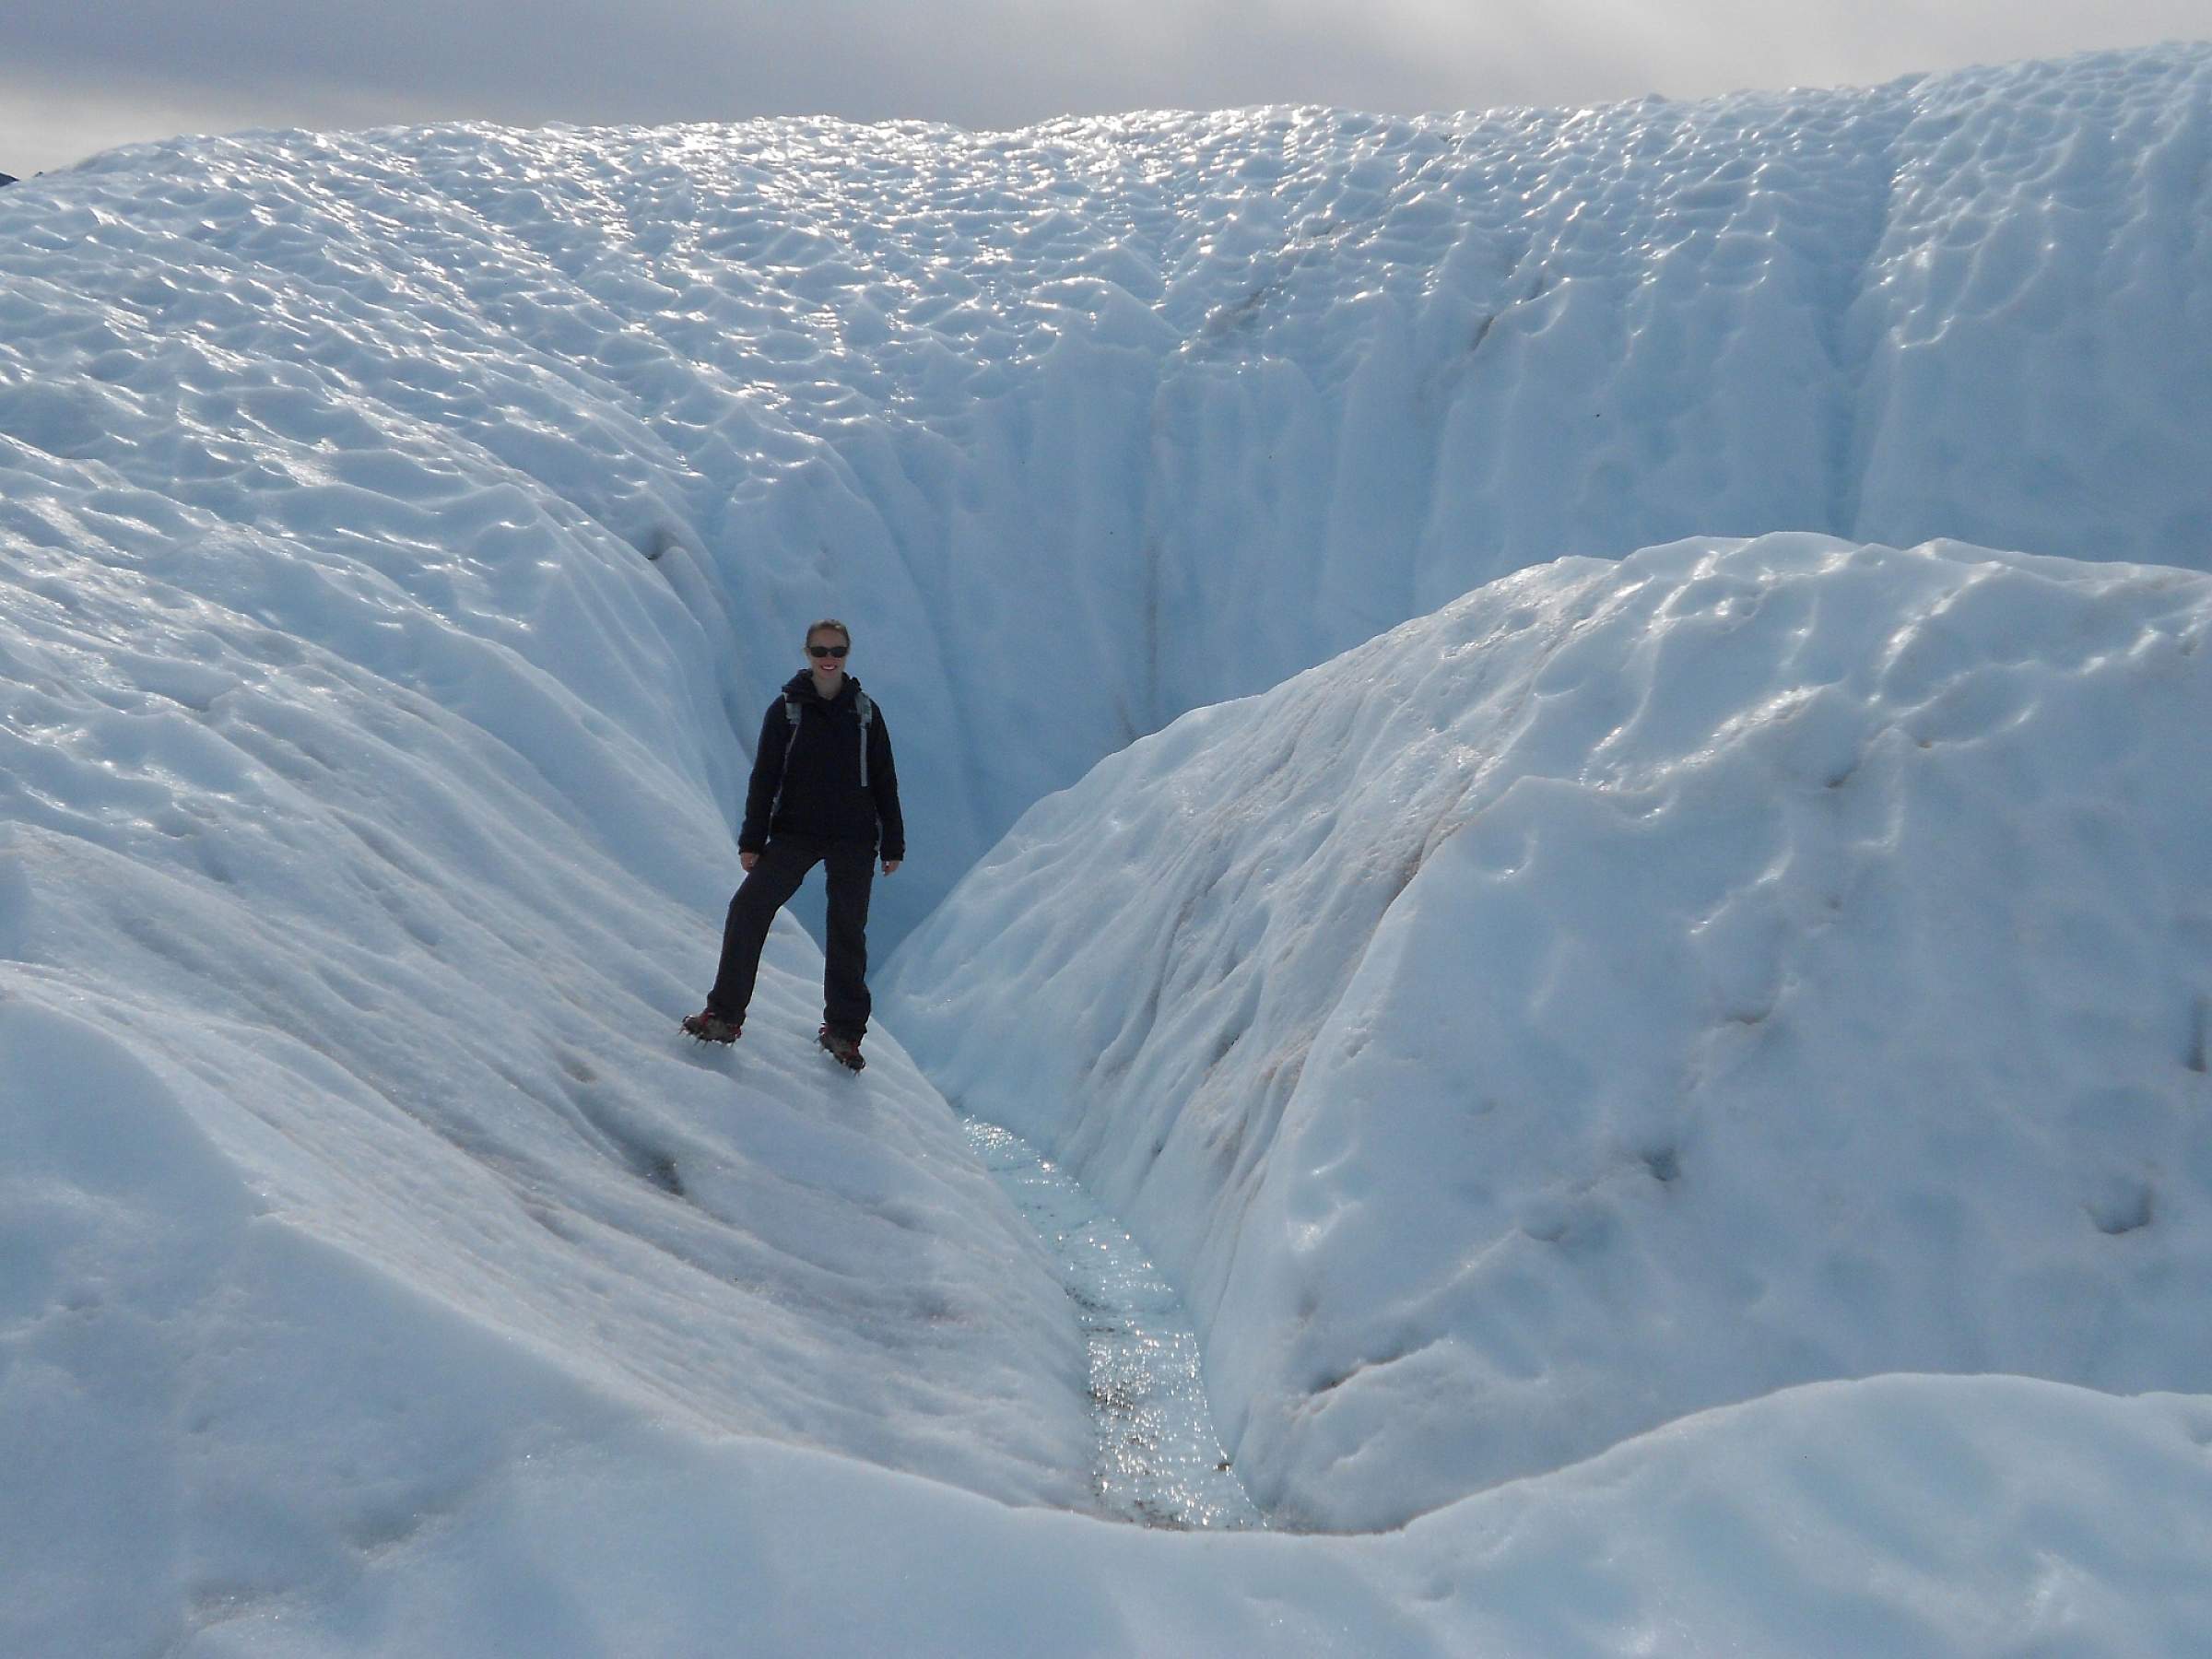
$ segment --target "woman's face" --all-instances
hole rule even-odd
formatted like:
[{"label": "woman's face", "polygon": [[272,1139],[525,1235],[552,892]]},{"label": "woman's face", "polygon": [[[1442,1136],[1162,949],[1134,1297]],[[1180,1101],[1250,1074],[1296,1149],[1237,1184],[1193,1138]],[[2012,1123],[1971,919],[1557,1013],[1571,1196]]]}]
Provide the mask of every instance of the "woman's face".
[{"label": "woman's face", "polygon": [[807,665],[814,677],[818,690],[827,693],[833,691],[844,677],[847,644],[846,639],[832,629],[810,633],[806,642]]}]

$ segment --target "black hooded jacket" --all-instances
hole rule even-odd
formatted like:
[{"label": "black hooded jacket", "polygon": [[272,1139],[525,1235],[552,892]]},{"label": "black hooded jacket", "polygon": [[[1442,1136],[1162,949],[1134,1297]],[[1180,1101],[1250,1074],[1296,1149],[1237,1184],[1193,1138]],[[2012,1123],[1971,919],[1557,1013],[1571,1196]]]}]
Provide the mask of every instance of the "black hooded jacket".
[{"label": "black hooded jacket", "polygon": [[[863,733],[858,712],[859,681],[847,675],[834,699],[825,701],[815,689],[811,673],[802,670],[788,682],[764,715],[739,840],[741,852],[763,851],[771,832],[787,832],[831,840],[864,841],[877,847],[884,861],[902,861],[905,854],[903,824],[890,741],[880,707],[875,708],[865,732],[865,785],[862,781]],[[795,729],[787,716],[786,703],[795,705],[801,716]]]}]

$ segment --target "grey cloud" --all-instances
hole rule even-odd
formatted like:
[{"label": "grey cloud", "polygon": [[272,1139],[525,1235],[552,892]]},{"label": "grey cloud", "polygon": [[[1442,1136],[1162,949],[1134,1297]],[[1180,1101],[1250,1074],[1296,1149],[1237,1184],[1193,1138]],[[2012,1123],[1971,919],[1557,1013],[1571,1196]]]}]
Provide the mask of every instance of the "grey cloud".
[{"label": "grey cloud", "polygon": [[594,123],[732,119],[758,113],[822,112],[859,119],[924,117],[979,127],[1016,126],[1060,113],[1307,101],[1388,111],[1598,102],[1654,90],[1687,98],[1740,87],[1874,81],[1909,71],[2204,33],[2205,0],[2109,0],[2100,8],[1964,0],[1936,9],[1896,0],[1753,5],[1752,0],[1558,0],[1547,6],[1439,0],[1127,0],[1116,6],[1056,0],[642,0],[620,9],[582,0],[390,0],[376,7],[322,0],[109,0],[98,6],[53,6],[11,26],[7,84],[93,104],[110,84],[146,82],[149,120],[194,108],[237,114],[231,124],[349,124],[439,117]]}]

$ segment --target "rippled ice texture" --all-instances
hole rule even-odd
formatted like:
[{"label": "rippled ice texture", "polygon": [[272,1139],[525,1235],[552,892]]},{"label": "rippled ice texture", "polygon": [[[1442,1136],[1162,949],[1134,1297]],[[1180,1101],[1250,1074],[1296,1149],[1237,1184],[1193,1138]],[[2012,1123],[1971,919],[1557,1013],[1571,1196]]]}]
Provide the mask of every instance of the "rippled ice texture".
[{"label": "rippled ice texture", "polygon": [[[122,151],[0,195],[0,529],[38,547],[147,549],[218,536],[371,592],[379,627],[470,629],[573,684],[591,645],[568,590],[580,565],[649,566],[705,627],[711,655],[693,692],[708,720],[644,716],[671,748],[748,744],[810,618],[839,613],[859,629],[855,665],[897,735],[918,840],[877,904],[877,946],[890,947],[1030,803],[1188,709],[1259,690],[1511,570],[1571,553],[1615,556],[1685,535],[1810,529],[1903,546],[1938,535],[2049,554],[2205,567],[2212,543],[2212,242],[2203,224],[2212,48],[2197,46],[1972,71],[1873,89],[1402,119],[1310,109],[1067,121],[1008,135],[785,119],[724,126],[518,132],[476,126],[194,141]],[[988,690],[1010,660],[1050,682],[1043,706]],[[632,688],[609,670],[591,700],[621,719]]]},{"label": "rippled ice texture", "polygon": [[1113,1218],[1101,1211],[1083,1188],[1017,1135],[999,1126],[971,1119],[965,1125],[968,1142],[1048,1245],[1079,1317],[1090,1358],[1090,1396],[1100,1430],[1096,1481],[1107,1512],[1151,1525],[1183,1528],[1249,1527],[1265,1524],[1233,1474],[1212,1425],[1196,1341],[1179,1297]]}]

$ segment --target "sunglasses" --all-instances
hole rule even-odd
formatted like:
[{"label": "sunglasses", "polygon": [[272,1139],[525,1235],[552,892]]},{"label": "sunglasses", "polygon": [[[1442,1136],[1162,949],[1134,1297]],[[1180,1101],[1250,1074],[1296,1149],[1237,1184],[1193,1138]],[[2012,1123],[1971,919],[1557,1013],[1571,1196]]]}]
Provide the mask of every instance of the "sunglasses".
[{"label": "sunglasses", "polygon": [[843,644],[832,645],[810,645],[806,648],[809,655],[817,659],[830,658],[842,659],[848,655],[849,647]]}]

